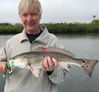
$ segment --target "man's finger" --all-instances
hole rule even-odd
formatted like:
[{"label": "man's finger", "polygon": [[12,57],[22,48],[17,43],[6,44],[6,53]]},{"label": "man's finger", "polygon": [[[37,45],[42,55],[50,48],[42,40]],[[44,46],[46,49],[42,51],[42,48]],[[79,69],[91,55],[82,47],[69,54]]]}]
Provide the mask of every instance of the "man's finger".
[{"label": "man's finger", "polygon": [[52,58],[52,60],[56,69],[56,66],[57,68],[58,62],[55,58]]}]

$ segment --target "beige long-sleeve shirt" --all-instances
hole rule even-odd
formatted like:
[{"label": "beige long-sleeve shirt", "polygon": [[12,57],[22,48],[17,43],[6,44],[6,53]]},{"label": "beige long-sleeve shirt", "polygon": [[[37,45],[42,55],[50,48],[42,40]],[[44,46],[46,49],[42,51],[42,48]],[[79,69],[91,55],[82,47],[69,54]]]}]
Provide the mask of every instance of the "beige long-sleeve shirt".
[{"label": "beige long-sleeve shirt", "polygon": [[[9,80],[7,77],[5,85],[4,92],[57,92],[57,84],[64,81],[66,78],[67,71],[63,68],[62,67],[58,67],[51,73],[53,74],[49,75],[44,71],[41,71],[39,76],[38,79],[34,77],[30,70],[21,69],[19,68],[15,68],[13,69],[13,73],[9,76]],[[10,39],[7,42],[5,46],[0,52],[0,60],[9,60],[10,58],[15,56],[21,53],[31,51],[40,46],[54,46],[58,47],[63,48],[63,47],[58,40],[55,35],[52,34],[48,32],[46,28],[45,28],[38,38],[35,39],[32,43],[31,45],[26,35],[25,30],[22,30],[24,31],[14,36]]]}]

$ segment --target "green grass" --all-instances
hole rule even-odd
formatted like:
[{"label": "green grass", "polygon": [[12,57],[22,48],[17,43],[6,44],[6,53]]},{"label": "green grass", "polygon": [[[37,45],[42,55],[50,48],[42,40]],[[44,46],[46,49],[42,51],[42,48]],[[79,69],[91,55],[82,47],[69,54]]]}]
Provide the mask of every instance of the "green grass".
[{"label": "green grass", "polygon": [[[59,33],[63,34],[61,33],[66,34],[86,34],[99,33],[99,20],[97,19],[98,20],[94,20],[90,23],[46,23],[40,24],[46,26],[50,32],[55,33]],[[23,27],[20,23],[13,24],[7,23],[0,23],[0,34],[14,34],[18,33],[22,31]]]}]

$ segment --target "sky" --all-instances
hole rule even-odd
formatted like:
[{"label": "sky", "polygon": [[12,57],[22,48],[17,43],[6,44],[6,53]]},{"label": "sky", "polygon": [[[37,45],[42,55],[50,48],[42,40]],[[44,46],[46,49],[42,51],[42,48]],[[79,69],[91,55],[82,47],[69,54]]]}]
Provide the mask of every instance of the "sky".
[{"label": "sky", "polygon": [[[79,22],[91,22],[93,19],[94,14],[96,17],[94,18],[99,19],[99,0],[39,0],[41,3],[43,12],[42,13],[41,23],[62,23],[66,22],[66,23],[70,22],[68,23]],[[0,23],[8,22],[11,23],[19,23],[21,22],[20,18],[18,14],[18,5],[20,0],[0,0]]]}]

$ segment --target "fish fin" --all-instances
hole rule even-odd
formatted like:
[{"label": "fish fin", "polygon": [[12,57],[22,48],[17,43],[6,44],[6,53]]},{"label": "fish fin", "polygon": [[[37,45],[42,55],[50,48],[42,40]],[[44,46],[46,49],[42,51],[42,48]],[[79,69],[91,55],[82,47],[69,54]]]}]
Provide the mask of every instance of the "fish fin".
[{"label": "fish fin", "polygon": [[75,56],[76,55],[71,52],[62,48],[60,48],[52,46],[47,47],[49,46],[45,47],[47,46],[43,47],[38,47],[33,51],[39,51],[43,52],[41,51],[48,52],[46,51],[53,52],[58,52],[66,54],[70,56],[75,57]]},{"label": "fish fin", "polygon": [[84,60],[82,61],[83,63],[82,67],[85,72],[91,77],[92,75],[92,73],[96,64],[97,64],[98,60]]},{"label": "fish fin", "polygon": [[29,68],[34,76],[37,78],[39,77],[39,69],[32,69],[34,68],[30,65],[28,65]]},{"label": "fish fin", "polygon": [[39,69],[35,69],[33,72],[34,75],[37,79],[39,76]]}]

